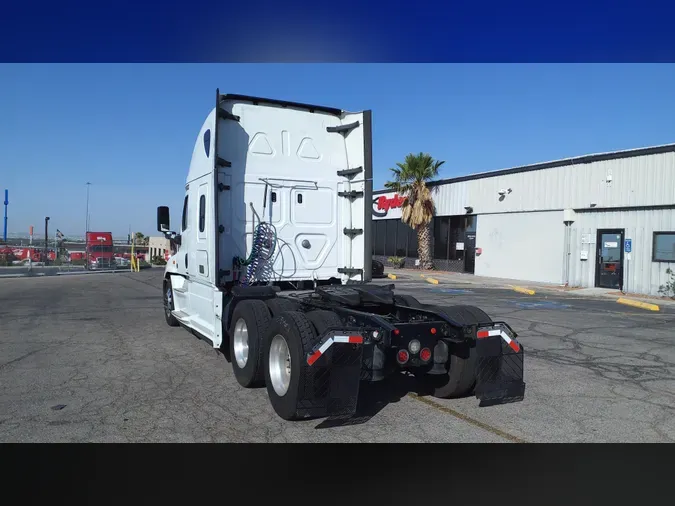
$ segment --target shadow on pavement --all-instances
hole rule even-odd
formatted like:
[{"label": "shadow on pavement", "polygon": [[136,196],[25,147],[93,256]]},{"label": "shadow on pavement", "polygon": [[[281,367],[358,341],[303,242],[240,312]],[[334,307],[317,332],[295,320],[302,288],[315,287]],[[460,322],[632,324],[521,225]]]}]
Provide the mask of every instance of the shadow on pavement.
[{"label": "shadow on pavement", "polygon": [[429,390],[413,376],[409,374],[402,373],[393,375],[386,379],[375,383],[361,382],[356,412],[353,416],[331,417],[324,420],[314,428],[322,429],[365,424],[389,404],[398,402],[409,393],[414,393],[420,396],[426,396],[430,394]]}]

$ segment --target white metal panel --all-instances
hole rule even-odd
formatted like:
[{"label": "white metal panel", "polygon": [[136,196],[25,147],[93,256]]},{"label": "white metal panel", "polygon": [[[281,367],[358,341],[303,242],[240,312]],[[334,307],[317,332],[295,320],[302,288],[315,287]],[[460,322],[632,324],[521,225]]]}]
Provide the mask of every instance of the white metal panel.
[{"label": "white metal panel", "polygon": [[477,223],[476,247],[482,250],[481,254],[476,256],[475,267],[475,275],[530,281],[552,283],[562,283],[564,235],[563,211],[553,212],[540,212],[484,215],[479,217]]},{"label": "white metal panel", "polygon": [[442,216],[449,216],[466,214],[465,206],[468,206],[467,199],[468,182],[459,182],[451,185],[441,185],[433,187],[433,196],[436,207],[436,214]]},{"label": "white metal panel", "polygon": [[[574,286],[591,287],[595,286],[595,274],[597,255],[595,240],[598,229],[625,229],[625,238],[632,239],[631,259],[624,266],[624,287],[628,292],[658,295],[658,288],[668,280],[665,272],[668,267],[675,269],[675,263],[652,262],[653,231],[675,231],[675,209],[654,209],[649,210],[600,211],[577,213],[571,234],[570,285]],[[589,244],[581,240],[590,237],[594,243]],[[582,252],[586,252],[587,260],[581,260]]]},{"label": "white metal panel", "polygon": [[[625,207],[667,205],[675,203],[675,153],[671,152],[581,164],[489,177],[444,185],[443,187],[460,187],[468,184],[467,197],[463,205],[471,205],[476,213],[488,213],[571,208],[589,208],[593,202],[598,207]],[[454,190],[443,189],[440,193],[450,195]],[[500,190],[507,190],[503,197],[499,194]]]}]

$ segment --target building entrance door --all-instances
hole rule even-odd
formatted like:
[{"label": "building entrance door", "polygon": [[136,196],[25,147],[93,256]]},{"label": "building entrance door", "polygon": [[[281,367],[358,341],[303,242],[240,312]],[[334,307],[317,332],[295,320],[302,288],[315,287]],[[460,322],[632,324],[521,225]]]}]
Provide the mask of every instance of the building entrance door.
[{"label": "building entrance door", "polygon": [[597,231],[597,256],[596,260],[595,287],[616,289],[623,290],[623,284],[624,241],[624,229],[602,229]]},{"label": "building entrance door", "polygon": [[475,255],[476,233],[475,231],[467,232],[465,233],[464,252],[464,268],[465,272],[473,274],[475,270]]}]

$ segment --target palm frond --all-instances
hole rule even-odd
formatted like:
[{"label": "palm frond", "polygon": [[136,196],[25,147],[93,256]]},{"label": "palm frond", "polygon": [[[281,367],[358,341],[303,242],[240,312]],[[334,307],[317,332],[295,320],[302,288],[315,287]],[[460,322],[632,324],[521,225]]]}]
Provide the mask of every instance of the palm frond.
[{"label": "palm frond", "polygon": [[402,221],[416,229],[421,226],[426,226],[431,222],[435,209],[433,200],[432,191],[426,184],[438,177],[439,169],[445,162],[440,160],[436,160],[428,153],[421,152],[416,154],[410,153],[406,155],[403,162],[396,163],[396,167],[390,169],[392,177],[390,181],[385,183],[385,188],[395,191],[406,198],[402,206]]}]

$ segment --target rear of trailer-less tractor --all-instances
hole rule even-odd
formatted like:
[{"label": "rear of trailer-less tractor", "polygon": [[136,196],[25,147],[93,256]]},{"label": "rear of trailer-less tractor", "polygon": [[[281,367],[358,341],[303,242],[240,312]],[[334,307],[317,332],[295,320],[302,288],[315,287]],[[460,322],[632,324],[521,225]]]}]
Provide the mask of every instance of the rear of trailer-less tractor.
[{"label": "rear of trailer-less tractor", "polygon": [[[394,286],[371,286],[371,234],[372,168],[370,112],[350,113],[332,108],[216,92],[216,106],[203,125],[194,148],[187,181],[179,232],[170,232],[168,207],[158,207],[158,229],[171,239],[172,256],[166,266],[163,286],[165,319],[170,326],[182,326],[228,356],[236,379],[244,387],[266,386],[274,411],[284,419],[330,416],[348,416],[355,413],[361,382],[380,380],[405,370],[417,376],[431,395],[446,398],[474,395],[484,404],[511,402],[524,398],[523,350],[514,331],[504,322],[494,322],[479,308],[462,305],[442,307],[422,304],[411,296],[394,294]],[[281,296],[280,285],[312,284],[315,290]]]}]

